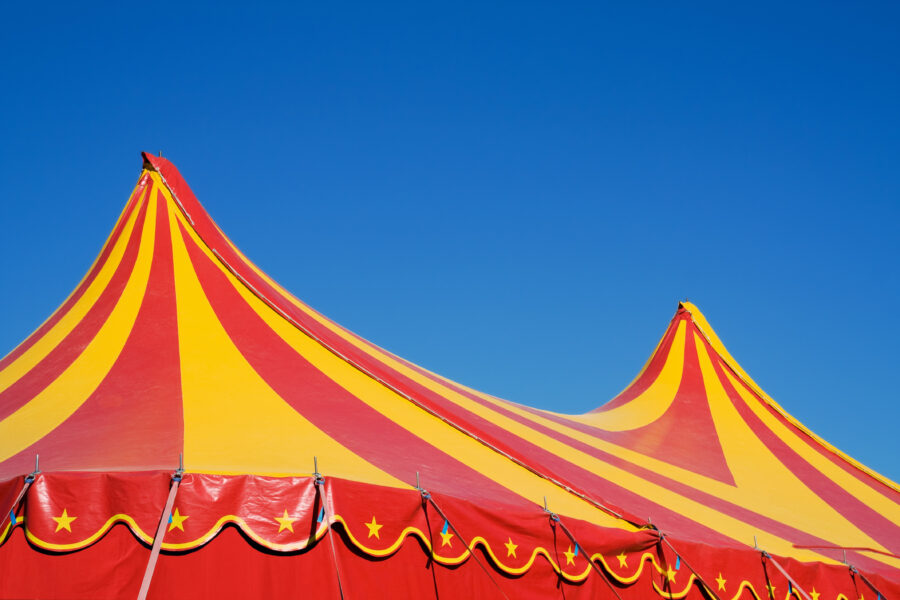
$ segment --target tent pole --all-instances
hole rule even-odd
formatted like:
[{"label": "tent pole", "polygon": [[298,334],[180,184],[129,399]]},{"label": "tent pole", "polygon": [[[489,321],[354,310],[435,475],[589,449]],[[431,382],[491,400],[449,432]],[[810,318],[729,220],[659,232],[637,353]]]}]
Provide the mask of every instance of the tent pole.
[{"label": "tent pole", "polygon": [[145,572],[138,595],[138,600],[146,600],[147,596],[149,592],[149,588],[161,548],[162,543],[165,533],[165,528],[169,520],[176,495],[184,473],[183,462],[183,454],[179,454],[179,467],[172,476],[169,494],[154,539],[150,557]]},{"label": "tent pole", "polygon": [[0,519],[0,539],[2,539],[3,531],[3,527],[8,516],[10,520],[10,529],[16,525],[15,518],[15,512],[19,505],[25,497],[32,483],[34,482],[36,475],[40,473],[39,464],[39,455],[36,455],[35,462],[35,467],[34,471],[25,477],[23,487],[12,504],[9,513],[4,513]]},{"label": "tent pole", "polygon": [[788,581],[791,586],[800,593],[801,596],[806,600],[812,600],[808,593],[800,587],[797,583],[788,573],[768,552],[763,550],[762,552],[763,558],[771,562],[781,573]]},{"label": "tent pole", "polygon": [[[485,573],[492,583],[503,596],[505,599],[509,600],[508,596],[494,579],[489,570],[478,557],[472,545],[463,537],[437,504],[431,494],[419,486],[417,471],[417,488],[422,496],[423,500],[427,501],[464,545],[472,557]],[[432,547],[432,552],[434,555],[434,550]]]},{"label": "tent pole", "polygon": [[314,456],[314,484],[317,492],[322,503],[322,510],[324,511],[328,537],[338,586],[339,596],[342,600],[345,598],[339,567],[337,554],[332,532],[333,520],[333,513],[325,489],[325,478],[318,471],[317,457]]},{"label": "tent pole", "polygon": [[576,547],[584,550],[586,554],[586,559],[592,569],[599,575],[601,580],[605,583],[618,600],[622,600],[615,587],[608,577],[595,563],[589,550],[588,550],[576,540],[574,536],[562,522],[559,515],[549,510],[547,506],[546,495],[544,498],[544,511],[549,514],[551,522],[558,524],[568,538]]}]

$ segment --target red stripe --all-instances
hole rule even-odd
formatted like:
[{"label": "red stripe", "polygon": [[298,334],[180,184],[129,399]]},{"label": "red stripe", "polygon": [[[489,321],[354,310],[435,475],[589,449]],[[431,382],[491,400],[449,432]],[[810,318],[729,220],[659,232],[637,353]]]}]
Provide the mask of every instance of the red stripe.
[{"label": "red stripe", "polygon": [[103,325],[116,305],[131,275],[140,245],[141,232],[148,204],[144,202],[124,255],[112,278],[95,303],[66,337],[55,347],[35,366],[0,394],[0,420],[4,419],[37,395],[65,371],[89,344]]},{"label": "red stripe", "polygon": [[711,413],[698,358],[695,338],[692,327],[687,333],[684,349],[684,356],[681,382],[672,403],[661,417],[648,425],[633,430],[617,432],[597,432],[597,437],[656,459],[734,486],[733,476],[728,466]]},{"label": "red stripe", "polygon": [[658,377],[672,349],[672,345],[680,322],[689,319],[689,315],[683,308],[679,308],[669,325],[655,353],[643,374],[634,382],[614,398],[591,412],[604,412],[621,406],[636,398],[647,390]]},{"label": "red stripe", "polygon": [[217,317],[244,358],[275,392],[312,424],[350,450],[381,469],[406,482],[414,482],[417,470],[434,491],[457,492],[461,489],[469,490],[475,500],[533,507],[535,499],[529,502],[402,427],[361,401],[317,369],[273,331],[237,292],[222,272],[198,247],[182,228],[182,234],[198,278]]},{"label": "red stripe", "polygon": [[[900,553],[900,527],[855,497],[808,462],[764,424],[743,398],[734,388],[724,372],[722,361],[716,361],[715,366],[720,379],[736,408],[746,423],[768,449],[807,487],[845,518],[873,539],[893,553]],[[758,400],[763,406],[767,404]]]},{"label": "red stripe", "polygon": [[[134,207],[139,203],[144,191],[153,187],[151,185],[142,188],[136,189],[123,212],[108,241],[95,263],[82,282],[65,302],[34,332],[0,361],[0,372],[31,347],[49,331],[71,308],[83,295],[103,267],[118,239]],[[146,175],[142,179],[150,177]]]},{"label": "red stripe", "polygon": [[42,470],[119,470],[173,469],[178,463],[178,456],[183,447],[183,413],[181,399],[180,368],[171,239],[164,199],[160,195],[156,221],[154,254],[147,288],[133,328],[121,353],[100,385],[73,415],[33,445],[0,464],[0,478],[30,471],[36,454],[40,454]]},{"label": "red stripe", "polygon": [[894,503],[900,504],[900,493],[886,485],[881,481],[857,467],[835,452],[825,447],[805,431],[798,427],[767,402],[759,400],[757,393],[747,386],[740,377],[735,376],[738,382],[754,397],[758,399],[762,407],[766,410],[776,419],[789,429],[795,432],[801,440],[806,440],[808,446],[826,459],[863,484],[873,488],[880,493],[892,499]]}]

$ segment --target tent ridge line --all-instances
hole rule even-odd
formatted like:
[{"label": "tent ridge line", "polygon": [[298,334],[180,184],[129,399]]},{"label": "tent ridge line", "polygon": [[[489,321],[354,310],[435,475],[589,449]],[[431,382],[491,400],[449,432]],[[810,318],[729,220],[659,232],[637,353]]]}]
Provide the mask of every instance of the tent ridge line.
[{"label": "tent ridge line", "polygon": [[761,387],[744,375],[724,356],[718,347],[695,319],[690,309],[682,303],[678,304],[690,315],[692,324],[732,374],[752,391],[763,402],[783,417],[798,431],[819,445],[851,466],[861,471],[896,492],[900,493],[900,486],[885,476],[854,459],[813,432],[787,412],[763,391]]},{"label": "tent ridge line", "polygon": [[[583,493],[578,491],[548,475],[541,472],[515,457],[497,447],[420,402],[363,367],[317,336],[290,316],[242,276],[215,248],[211,246],[191,220],[191,225],[197,235],[222,265],[252,293],[293,326],[333,354],[367,376],[415,405],[421,409],[525,469],[613,516],[639,528],[643,528],[645,524],[635,523]],[[161,179],[175,199],[178,199],[160,172]],[[191,219],[179,201],[179,206],[186,216]]]},{"label": "tent ridge line", "polygon": [[314,334],[291,317],[248,281],[230,265],[218,251],[203,240],[213,254],[232,275],[236,278],[250,291],[289,323],[333,354],[370,378],[443,422],[536,475],[552,483],[558,487],[593,505],[597,508],[636,527],[643,528],[643,524],[635,523],[622,515],[590,497],[545,474],[499,448],[420,402],[355,362]]},{"label": "tent ridge line", "polygon": [[186,209],[173,188],[168,182],[164,174],[150,162],[145,159],[144,167],[153,172],[156,172],[178,206],[196,232],[196,226],[190,214]]}]

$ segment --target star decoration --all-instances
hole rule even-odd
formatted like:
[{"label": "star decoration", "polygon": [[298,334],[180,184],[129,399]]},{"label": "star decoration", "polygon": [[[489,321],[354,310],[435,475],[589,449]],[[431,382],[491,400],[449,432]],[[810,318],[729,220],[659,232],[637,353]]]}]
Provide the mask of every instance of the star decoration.
[{"label": "star decoration", "polygon": [[441,532],[442,541],[441,546],[452,546],[451,539],[454,534],[450,532]]},{"label": "star decoration", "polygon": [[820,593],[816,592],[815,588],[813,587],[811,592],[810,593],[811,599],[814,600],[819,600]]},{"label": "star decoration", "polygon": [[279,523],[278,533],[285,529],[287,529],[293,533],[292,523],[297,520],[289,517],[285,509],[282,517],[274,517],[274,520]]},{"label": "star decoration", "polygon": [[569,564],[574,565],[574,558],[575,554],[572,549],[571,545],[570,545],[567,550],[564,554],[566,557],[567,566]]},{"label": "star decoration", "polygon": [[169,532],[176,528],[184,532],[183,522],[190,516],[180,514],[178,508],[175,508],[174,513],[170,517],[170,524],[168,530]]},{"label": "star decoration", "polygon": [[773,599],[775,598],[774,593],[775,595],[775,587],[771,582],[767,582],[766,587],[768,591],[769,595],[769,597]]},{"label": "star decoration", "polygon": [[384,526],[381,524],[377,524],[375,516],[373,516],[372,521],[364,524],[369,528],[368,537],[375,537],[380,540],[379,530]]},{"label": "star decoration", "polygon": [[677,572],[670,567],[672,566],[667,566],[667,569],[665,574],[668,581],[669,582],[675,582],[675,578]]},{"label": "star decoration", "polygon": [[507,549],[507,557],[513,556],[512,557],[516,558],[516,550],[518,546],[516,544],[512,543],[511,538],[508,538],[508,542],[504,544]]},{"label": "star decoration", "polygon": [[721,572],[720,572],[715,580],[717,583],[719,592],[720,591],[725,591],[726,589],[725,585],[727,581],[724,577],[723,579]]},{"label": "star decoration", "polygon": [[627,567],[627,556],[623,551],[622,553],[616,556],[616,559],[617,557],[619,563],[619,567]]},{"label": "star decoration", "polygon": [[55,532],[65,529],[71,533],[71,522],[78,518],[76,517],[70,517],[67,513],[67,509],[64,508],[61,517],[50,517],[57,522],[57,526]]}]

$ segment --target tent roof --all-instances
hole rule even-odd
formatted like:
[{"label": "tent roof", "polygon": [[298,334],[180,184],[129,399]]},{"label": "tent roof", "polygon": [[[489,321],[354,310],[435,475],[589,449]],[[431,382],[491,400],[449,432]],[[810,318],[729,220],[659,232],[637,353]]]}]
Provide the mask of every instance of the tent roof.
[{"label": "tent roof", "polygon": [[459,385],[404,360],[345,330],[288,293],[249,261],[217,227],[169,160],[144,154],[144,168],[124,210],[94,265],[73,293],[41,327],[0,362],[0,480],[30,472],[37,453],[44,471],[142,471],[172,468],[181,452],[188,472],[218,474],[309,475],[316,455],[320,470],[330,476],[389,488],[412,489],[418,474],[431,490],[487,506],[532,508],[546,497],[556,512],[606,527],[632,532],[651,520],[668,533],[714,546],[743,547],[757,541],[768,550],[799,559],[833,562],[840,554],[829,547],[850,548],[856,564],[883,573],[899,568],[900,522],[900,492],[895,484],[862,466],[813,435],[767,396],[730,356],[696,306],[683,302],[639,376],[612,401],[585,415],[565,415],[516,404]]}]

